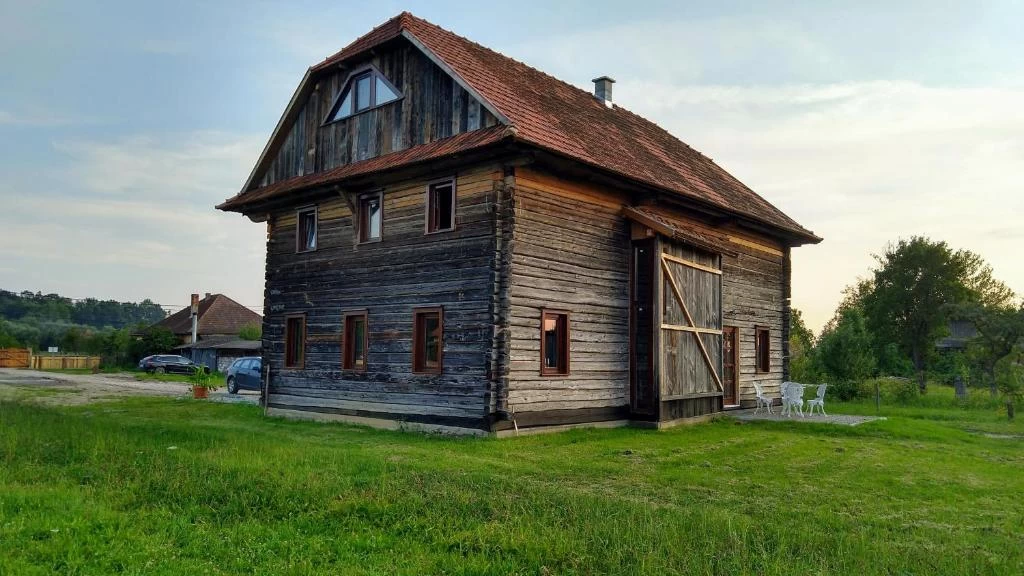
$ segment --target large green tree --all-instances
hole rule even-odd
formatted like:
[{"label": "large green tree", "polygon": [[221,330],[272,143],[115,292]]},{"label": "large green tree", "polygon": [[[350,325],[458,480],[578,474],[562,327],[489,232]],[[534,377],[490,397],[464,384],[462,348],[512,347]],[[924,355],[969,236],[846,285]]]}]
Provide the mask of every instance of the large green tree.
[{"label": "large green tree", "polygon": [[980,370],[993,396],[997,396],[996,367],[1000,361],[1011,355],[1024,340],[1024,303],[1019,308],[1008,305],[987,305],[980,302],[970,302],[958,305],[954,312],[955,317],[970,321],[976,328],[978,335],[970,342],[968,353]]},{"label": "large green tree", "polygon": [[877,345],[895,344],[902,353],[909,357],[918,376],[918,385],[922,393],[926,391],[926,369],[936,341],[946,331],[951,306],[964,302],[977,301],[985,297],[999,299],[998,286],[991,278],[991,272],[981,258],[967,251],[954,251],[944,242],[936,242],[923,237],[914,237],[890,246],[884,254],[876,257],[878,265],[874,271],[870,289],[863,295],[863,305],[868,327],[875,337]]},{"label": "large green tree", "polygon": [[[849,307],[838,312],[836,317],[825,327],[818,341],[816,358],[825,376],[835,384],[853,384],[871,376],[876,368],[876,360],[873,350],[873,341],[862,311],[857,307]],[[841,387],[839,389],[841,397],[847,391],[853,391],[852,387]]]}]

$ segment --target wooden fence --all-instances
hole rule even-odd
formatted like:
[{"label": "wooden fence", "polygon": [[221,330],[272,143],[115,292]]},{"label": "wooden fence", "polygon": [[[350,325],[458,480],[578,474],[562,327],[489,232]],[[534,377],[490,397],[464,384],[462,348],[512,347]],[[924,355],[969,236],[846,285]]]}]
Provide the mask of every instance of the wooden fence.
[{"label": "wooden fence", "polygon": [[30,349],[0,348],[0,368],[29,368],[32,363],[32,355]]},{"label": "wooden fence", "polygon": [[100,357],[65,355],[41,355],[32,357],[32,368],[39,370],[68,369],[98,369],[101,361]]},{"label": "wooden fence", "polygon": [[99,369],[101,357],[78,355],[33,355],[31,349],[9,349],[0,349],[0,368],[30,368],[40,370],[69,369]]}]

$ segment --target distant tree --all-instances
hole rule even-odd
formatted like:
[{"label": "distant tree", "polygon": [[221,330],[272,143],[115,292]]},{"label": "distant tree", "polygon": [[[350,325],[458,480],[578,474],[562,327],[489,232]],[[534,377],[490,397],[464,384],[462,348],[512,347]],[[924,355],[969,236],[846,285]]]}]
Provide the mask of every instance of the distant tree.
[{"label": "distant tree", "polygon": [[153,327],[145,330],[142,335],[136,342],[132,350],[132,361],[136,361],[146,356],[156,354],[167,353],[180,343],[178,339],[169,329],[162,327]]},{"label": "distant tree", "polygon": [[878,266],[874,271],[871,288],[863,297],[863,305],[868,327],[881,345],[893,343],[910,358],[918,377],[918,387],[923,394],[926,390],[926,371],[930,357],[934,352],[934,343],[946,331],[950,305],[979,298],[977,288],[969,285],[982,271],[977,267],[984,262],[965,251],[954,252],[945,242],[935,242],[923,237],[914,237],[890,246],[884,255],[876,256]]},{"label": "distant tree", "polygon": [[1005,398],[1008,419],[1013,421],[1015,413],[1015,405],[1024,398],[1024,353],[1019,348],[1011,355],[1001,360],[997,365],[995,373],[998,388]]},{"label": "distant tree", "polygon": [[0,348],[20,348],[22,345],[15,336],[8,331],[7,322],[0,318]]},{"label": "distant tree", "polygon": [[988,305],[978,302],[971,302],[958,305],[953,312],[954,317],[970,321],[977,330],[978,334],[969,344],[968,353],[979,369],[994,398],[997,394],[996,368],[1000,361],[1014,353],[1024,340],[1024,304],[1017,308],[1007,305]]},{"label": "distant tree", "polygon": [[807,327],[802,318],[802,312],[794,307],[791,311],[789,339],[790,379],[799,382],[810,382],[816,380],[816,376],[814,368],[814,336],[812,331]]},{"label": "distant tree", "polygon": [[250,322],[238,330],[238,337],[244,340],[258,340],[263,338],[263,325],[257,322]]},{"label": "distant tree", "polygon": [[[837,384],[852,385],[871,376],[876,368],[876,361],[873,351],[873,342],[863,314],[858,308],[852,307],[842,311],[823,331],[818,341],[816,358],[826,378]],[[853,393],[843,393],[841,388],[840,393],[848,399]]]}]

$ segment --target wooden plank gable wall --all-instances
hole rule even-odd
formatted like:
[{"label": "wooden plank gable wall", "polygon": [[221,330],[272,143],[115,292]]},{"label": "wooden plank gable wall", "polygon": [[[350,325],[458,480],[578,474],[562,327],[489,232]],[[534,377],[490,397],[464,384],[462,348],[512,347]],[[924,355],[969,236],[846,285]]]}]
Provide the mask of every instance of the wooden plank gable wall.
[{"label": "wooden plank gable wall", "polygon": [[[275,156],[258,182],[264,186],[293,177],[329,170],[345,164],[367,159],[445,138],[457,134],[496,125],[499,121],[465,90],[414,46],[404,40],[398,40],[387,49],[377,52],[364,62],[354,63],[347,70],[336,70],[316,80],[316,87],[306,99]],[[323,124],[351,72],[366,64],[372,64],[402,93],[401,99],[335,122]]]}]

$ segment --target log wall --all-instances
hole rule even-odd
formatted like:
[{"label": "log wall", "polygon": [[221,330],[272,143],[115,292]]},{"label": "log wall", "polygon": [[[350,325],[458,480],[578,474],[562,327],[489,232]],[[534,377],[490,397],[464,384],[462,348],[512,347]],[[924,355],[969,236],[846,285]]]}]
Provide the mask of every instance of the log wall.
[{"label": "log wall", "polygon": [[[497,119],[448,75],[409,42],[402,39],[344,70],[331,71],[315,80],[315,87],[305,99],[295,120],[285,132],[284,139],[268,167],[257,180],[259,186],[265,186],[281,180],[331,169],[348,163],[371,158],[448,137],[457,134],[497,124]],[[323,124],[351,73],[366,64],[373,64],[401,93],[403,98],[334,122]]]},{"label": "log wall", "polygon": [[[789,278],[783,269],[784,254],[782,246],[768,239],[731,233],[730,247],[739,253],[735,256],[723,256],[723,320],[725,326],[735,326],[737,330],[739,389],[740,404],[751,407],[755,402],[754,382],[758,382],[771,397],[780,397],[784,368],[784,337],[789,305],[787,294]],[[770,370],[766,373],[757,373],[755,363],[755,328],[768,327],[770,342]]]},{"label": "log wall", "polygon": [[[629,405],[629,227],[620,212],[628,197],[611,191],[561,180],[534,170],[520,169],[516,171],[509,296],[510,350],[508,404],[518,414],[542,411],[581,410],[624,407]],[[543,307],[570,311],[570,374],[566,376],[540,376],[540,314]],[[607,410],[603,418],[611,417],[615,410]]]},{"label": "log wall", "polygon": [[[495,165],[464,171],[457,178],[456,230],[428,235],[424,233],[426,179],[393,186],[384,189],[382,241],[358,245],[352,212],[347,201],[339,196],[318,205],[319,229],[316,251],[295,253],[296,216],[294,211],[273,214],[268,234],[263,349],[265,364],[270,365],[269,406],[356,415],[386,415],[390,418],[464,426],[480,426],[487,410],[494,330],[495,217],[493,207],[502,178]],[[443,373],[437,376],[411,373],[413,307],[443,305]],[[369,338],[368,366],[366,372],[342,370],[342,311],[367,309]],[[300,369],[284,368],[284,327],[286,314],[305,313],[307,330],[304,366]]]}]

